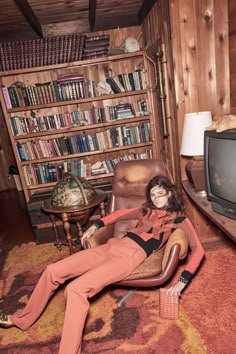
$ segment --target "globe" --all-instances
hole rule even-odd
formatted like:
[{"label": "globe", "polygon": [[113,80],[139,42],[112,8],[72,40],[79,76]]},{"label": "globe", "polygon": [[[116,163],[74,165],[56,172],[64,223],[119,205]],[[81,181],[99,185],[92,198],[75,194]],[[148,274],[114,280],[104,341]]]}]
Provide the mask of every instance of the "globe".
[{"label": "globe", "polygon": [[75,176],[73,173],[66,172],[55,186],[52,191],[51,196],[51,203],[52,207],[61,209],[66,208],[80,207],[84,205],[87,205],[93,201],[97,197],[97,193],[91,184],[84,178]]}]

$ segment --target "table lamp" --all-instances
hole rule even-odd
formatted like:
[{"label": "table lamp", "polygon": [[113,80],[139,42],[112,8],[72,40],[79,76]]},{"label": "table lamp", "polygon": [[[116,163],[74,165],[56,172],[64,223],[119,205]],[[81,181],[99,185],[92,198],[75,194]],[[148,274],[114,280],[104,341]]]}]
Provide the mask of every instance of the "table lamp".
[{"label": "table lamp", "polygon": [[190,182],[194,188],[197,193],[201,194],[205,194],[205,184],[204,161],[203,157],[204,153],[204,130],[212,124],[212,117],[211,112],[207,111],[205,112],[199,112],[189,113],[185,114],[180,154],[185,156],[189,156],[193,157],[185,166],[187,176]]}]

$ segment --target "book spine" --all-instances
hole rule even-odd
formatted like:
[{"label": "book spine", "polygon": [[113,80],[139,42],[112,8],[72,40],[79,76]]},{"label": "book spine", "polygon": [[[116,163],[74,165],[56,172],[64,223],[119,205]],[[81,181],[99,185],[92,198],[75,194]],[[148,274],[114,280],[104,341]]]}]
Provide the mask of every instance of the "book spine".
[{"label": "book spine", "polygon": [[5,102],[7,109],[11,109],[12,108],[12,104],[8,90],[8,89],[9,88],[5,87],[0,88],[2,89],[2,91]]}]

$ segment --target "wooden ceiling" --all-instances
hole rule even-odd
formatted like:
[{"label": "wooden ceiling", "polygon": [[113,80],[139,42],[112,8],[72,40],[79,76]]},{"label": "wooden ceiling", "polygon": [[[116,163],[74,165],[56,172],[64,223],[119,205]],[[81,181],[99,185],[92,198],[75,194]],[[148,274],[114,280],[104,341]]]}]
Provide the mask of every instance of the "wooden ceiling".
[{"label": "wooden ceiling", "polygon": [[143,20],[152,7],[156,0],[1,0],[0,23],[0,42],[13,41],[47,37],[57,35],[63,35],[75,33],[80,33],[93,32],[121,27],[128,27],[141,24]]}]

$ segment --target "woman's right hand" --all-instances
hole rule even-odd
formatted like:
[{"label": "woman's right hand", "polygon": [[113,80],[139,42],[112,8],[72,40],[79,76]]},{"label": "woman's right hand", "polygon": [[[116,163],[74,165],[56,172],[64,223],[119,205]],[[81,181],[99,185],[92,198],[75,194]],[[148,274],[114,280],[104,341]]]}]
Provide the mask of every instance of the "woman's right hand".
[{"label": "woman's right hand", "polygon": [[97,229],[98,228],[94,225],[91,225],[83,234],[83,236],[81,238],[81,244],[83,245],[85,239],[88,239]]}]

